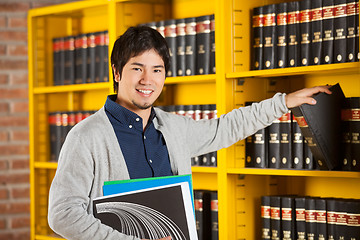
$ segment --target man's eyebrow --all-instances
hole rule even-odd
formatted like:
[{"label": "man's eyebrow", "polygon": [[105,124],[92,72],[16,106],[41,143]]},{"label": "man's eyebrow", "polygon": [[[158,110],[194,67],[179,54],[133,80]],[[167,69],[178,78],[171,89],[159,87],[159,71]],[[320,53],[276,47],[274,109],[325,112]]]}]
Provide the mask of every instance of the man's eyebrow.
[{"label": "man's eyebrow", "polygon": [[[136,65],[137,66],[144,67],[145,65],[141,63],[137,62],[133,62],[133,63],[130,64],[132,65]],[[164,65],[155,65],[153,66],[151,67],[153,68],[164,68]]]}]

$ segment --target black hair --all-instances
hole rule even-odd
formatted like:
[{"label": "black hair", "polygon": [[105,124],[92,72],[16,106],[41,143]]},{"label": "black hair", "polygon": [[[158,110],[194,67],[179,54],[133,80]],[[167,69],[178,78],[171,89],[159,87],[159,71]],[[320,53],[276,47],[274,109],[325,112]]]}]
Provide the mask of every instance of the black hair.
[{"label": "black hair", "polygon": [[[159,32],[152,28],[145,26],[129,27],[123,35],[122,35],[115,41],[111,55],[111,66],[115,68],[115,72],[120,74],[120,80],[121,78],[122,70],[126,63],[133,57],[137,56],[141,54],[145,51],[153,49],[159,54],[163,61],[165,66],[165,72],[167,72],[170,64],[170,60],[169,49],[167,44],[163,36]],[[115,81],[115,75],[113,72],[113,83],[114,91],[117,92],[118,90],[118,82]]]}]

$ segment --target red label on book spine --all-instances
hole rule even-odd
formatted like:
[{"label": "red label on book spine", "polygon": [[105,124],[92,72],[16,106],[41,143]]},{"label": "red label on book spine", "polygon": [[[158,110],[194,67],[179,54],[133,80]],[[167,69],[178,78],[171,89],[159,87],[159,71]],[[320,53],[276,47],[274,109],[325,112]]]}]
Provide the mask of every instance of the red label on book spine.
[{"label": "red label on book spine", "polygon": [[334,16],[337,17],[345,17],[347,13],[346,12],[346,4],[342,4],[340,5],[336,5],[334,9]]},{"label": "red label on book spine", "polygon": [[266,14],[264,17],[264,27],[271,26],[275,26],[276,24],[275,17],[275,13],[270,13],[272,14]]},{"label": "red label on book spine", "polygon": [[294,24],[299,23],[300,19],[300,16],[299,11],[295,11],[293,12],[289,12],[288,15],[288,21],[287,19],[288,24]]},{"label": "red label on book spine", "polygon": [[316,211],[316,221],[319,223],[326,223],[327,219],[326,221],[326,211]]},{"label": "red label on book spine", "polygon": [[332,212],[328,211],[327,214],[327,223],[330,224],[336,224],[336,212]]},{"label": "red label on book spine", "polygon": [[316,214],[315,210],[305,210],[305,218],[306,222],[316,222]]},{"label": "red label on book spine", "polygon": [[271,219],[280,220],[280,208],[276,207],[271,207],[270,212],[271,210]]},{"label": "red label on book spine", "polygon": [[311,20],[311,11],[308,9],[301,11],[300,14],[300,21],[301,23],[310,22]]},{"label": "red label on book spine", "polygon": [[264,218],[268,218],[272,217],[270,215],[270,206],[261,206],[261,217]]},{"label": "red label on book spine", "polygon": [[202,199],[196,199],[195,198],[194,203],[195,210],[199,211],[203,211],[203,203]]},{"label": "red label on book spine", "polygon": [[351,15],[355,15],[356,13],[356,3],[354,2],[350,2],[352,3],[347,3],[346,10],[347,16]]},{"label": "red label on book spine", "polygon": [[279,13],[277,16],[277,25],[286,25],[287,23],[287,14],[286,12],[284,13]]},{"label": "red label on book spine", "polygon": [[312,21],[317,21],[322,20],[323,15],[322,17],[322,15],[323,11],[322,13],[322,8],[315,8],[317,9],[312,9],[312,14],[311,12],[312,16]]},{"label": "red label on book spine", "polygon": [[197,23],[196,28],[196,32],[199,33],[209,33],[210,31],[210,20],[204,20],[206,21],[199,22]]},{"label": "red label on book spine", "polygon": [[211,200],[211,211],[218,211],[218,200]]},{"label": "red label on book spine", "polygon": [[289,221],[293,220],[292,219],[292,209],[290,208],[282,208],[282,220]]},{"label": "red label on book spine", "polygon": [[323,19],[330,19],[334,17],[334,6],[327,6],[323,7]]},{"label": "red label on book spine", "polygon": [[304,117],[303,116],[297,117],[295,116],[296,121],[297,121],[299,126],[302,127],[308,127],[308,125]]},{"label": "red label on book spine", "polygon": [[252,20],[253,22],[253,27],[263,27],[264,23],[264,17],[261,13],[261,15],[257,15],[253,16]]},{"label": "red label on book spine", "polygon": [[299,221],[305,221],[305,209],[296,209],[296,220]]}]

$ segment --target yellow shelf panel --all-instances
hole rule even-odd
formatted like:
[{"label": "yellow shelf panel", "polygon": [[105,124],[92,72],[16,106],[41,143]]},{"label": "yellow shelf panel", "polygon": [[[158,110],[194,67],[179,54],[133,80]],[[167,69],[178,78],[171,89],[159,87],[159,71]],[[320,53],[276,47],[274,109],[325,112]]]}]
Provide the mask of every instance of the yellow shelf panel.
[{"label": "yellow shelf panel", "polygon": [[216,77],[216,75],[214,74],[210,74],[208,75],[198,75],[192,76],[174,77],[170,77],[166,78],[165,83],[165,85],[174,84],[181,84],[200,83],[215,83]]},{"label": "yellow shelf panel", "polygon": [[330,171],[308,170],[302,170],[280,169],[268,169],[248,168],[232,168],[227,171],[230,174],[236,174],[253,175],[286,176],[295,176],[316,177],[320,177],[341,178],[360,178],[360,172],[340,171]]},{"label": "yellow shelf panel", "polygon": [[54,237],[42,235],[35,235],[35,239],[38,240],[57,240],[64,239],[59,237]]},{"label": "yellow shelf panel", "polygon": [[196,166],[198,167],[192,167],[192,172],[195,173],[217,173],[217,168],[215,167],[202,167],[198,166],[200,167]]},{"label": "yellow shelf panel", "polygon": [[34,162],[34,166],[35,168],[44,169],[57,169],[58,163],[56,162]]},{"label": "yellow shelf panel", "polygon": [[41,87],[37,87],[33,89],[33,94],[55,93],[74,92],[79,91],[96,90],[100,90],[109,89],[112,87],[109,82],[103,82],[101,83],[79,84],[71,85],[55,86]]},{"label": "yellow shelf panel", "polygon": [[336,74],[344,72],[348,74],[351,73],[360,73],[360,62],[353,62],[351,63],[345,63],[333,64],[323,65],[309,66],[289,68],[274,69],[262,70],[258,70],[239,72],[230,73],[226,74],[226,78],[238,78],[261,77],[279,77],[283,76],[304,75],[329,75]]}]

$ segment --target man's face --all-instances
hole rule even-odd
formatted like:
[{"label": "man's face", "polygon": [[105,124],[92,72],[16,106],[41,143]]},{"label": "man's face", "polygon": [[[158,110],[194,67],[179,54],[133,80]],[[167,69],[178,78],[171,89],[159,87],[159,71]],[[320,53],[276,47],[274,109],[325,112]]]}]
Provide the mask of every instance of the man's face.
[{"label": "man's face", "polygon": [[123,68],[121,80],[119,74],[115,74],[115,79],[119,82],[117,98],[117,103],[136,113],[142,110],[147,109],[152,106],[161,93],[165,79],[165,68],[163,60],[157,52],[153,49],[144,52],[137,56],[130,58]]}]

